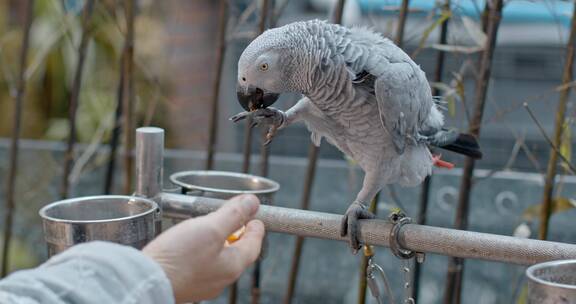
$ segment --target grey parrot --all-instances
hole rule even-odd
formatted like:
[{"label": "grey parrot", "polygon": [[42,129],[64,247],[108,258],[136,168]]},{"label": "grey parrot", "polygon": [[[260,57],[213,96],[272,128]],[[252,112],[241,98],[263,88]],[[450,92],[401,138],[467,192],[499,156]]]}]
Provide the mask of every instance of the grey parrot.
[{"label": "grey parrot", "polygon": [[[266,145],[277,131],[299,121],[304,122],[311,134],[312,143],[319,146],[323,137],[357,163],[365,173],[362,188],[342,218],[341,235],[349,237],[351,248],[356,252],[361,246],[357,220],[373,218],[366,206],[386,184],[413,186],[420,184],[431,172],[436,160],[428,147],[435,146],[480,159],[481,153],[475,137],[444,128],[443,115],[431,91],[426,75],[408,55],[386,38],[367,28],[349,28],[317,20],[293,23],[266,31],[251,42],[243,52],[238,63],[237,95],[240,104],[246,110],[230,118],[234,123],[251,116],[254,125],[261,125],[268,128]],[[285,112],[271,107],[281,93],[296,92],[304,95],[296,104]]]}]

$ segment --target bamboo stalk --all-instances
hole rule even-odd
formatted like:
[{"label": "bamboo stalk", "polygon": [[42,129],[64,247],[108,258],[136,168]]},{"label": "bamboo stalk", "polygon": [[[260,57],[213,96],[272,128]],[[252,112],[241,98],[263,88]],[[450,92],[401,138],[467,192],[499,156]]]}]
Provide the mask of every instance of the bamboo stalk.
[{"label": "bamboo stalk", "polygon": [[[479,138],[487,91],[491,72],[492,59],[494,52],[503,4],[503,0],[495,0],[490,5],[486,6],[490,11],[486,21],[486,28],[487,38],[485,48],[481,56],[479,75],[477,82],[475,101],[475,106],[469,128],[469,133]],[[466,158],[463,172],[455,221],[455,229],[466,230],[468,226],[469,203],[472,189],[472,180],[475,164],[475,160],[471,157]],[[463,274],[464,260],[460,258],[452,258],[449,262],[447,276],[446,287],[444,297],[444,303],[448,304],[452,303],[459,304],[461,300],[461,291]]]},{"label": "bamboo stalk", "polygon": [[205,168],[207,170],[212,170],[214,165],[214,157],[216,146],[219,106],[220,87],[224,64],[226,48],[226,33],[228,17],[228,9],[227,0],[220,0],[219,16],[218,35],[216,58],[216,71],[215,75],[212,95],[211,112],[209,131],[207,158]]},{"label": "bamboo stalk", "polygon": [[[541,208],[538,238],[543,240],[547,238],[550,217],[552,206],[552,198],[555,178],[557,169],[558,153],[555,153],[555,147],[560,147],[563,132],[566,113],[566,108],[569,98],[570,88],[560,91],[560,98],[556,114],[553,142],[551,146],[550,155],[545,180],[543,195],[543,207]],[[562,79],[563,85],[570,83],[573,77],[572,72],[574,60],[574,55],[576,44],[576,4],[575,2],[572,18],[571,29],[566,51],[566,61],[564,67]]]},{"label": "bamboo stalk", "polygon": [[15,211],[16,175],[18,166],[19,141],[21,133],[22,113],[26,84],[25,75],[27,56],[28,58],[30,30],[33,18],[33,12],[34,0],[29,0],[24,2],[25,7],[24,26],[22,41],[22,45],[19,58],[19,69],[14,108],[12,132],[11,137],[11,144],[9,152],[9,159],[5,208],[4,225],[4,231],[2,251],[2,268],[0,277],[5,277],[8,273],[8,268],[10,245],[12,234],[13,219]]},{"label": "bamboo stalk", "polygon": [[127,194],[131,193],[133,186],[133,157],[132,152],[134,145],[134,128],[135,124],[134,119],[134,38],[134,25],[136,0],[126,0],[124,1],[127,24],[125,58],[125,89],[123,106],[124,124],[124,170],[125,168],[123,193]]},{"label": "bamboo stalk", "polygon": [[[423,182],[421,192],[417,219],[416,220],[417,224],[422,225],[426,224],[426,219],[432,180],[432,176],[428,176]],[[434,76],[434,82],[442,82],[446,53],[442,51],[437,51],[436,64]],[[413,280],[412,297],[418,303],[418,295],[420,286],[421,264],[419,263],[415,263],[414,268],[412,282]],[[440,31],[439,44],[446,44],[447,42],[448,27],[450,18],[448,18],[442,23]],[[442,6],[442,11],[449,13],[451,9],[450,6],[450,0],[445,0]],[[438,96],[442,92],[436,87],[433,91],[433,96]]]},{"label": "bamboo stalk", "polygon": [[78,61],[75,72],[69,105],[69,134],[67,142],[67,146],[64,157],[63,179],[60,194],[61,198],[66,198],[69,194],[69,185],[70,187],[69,176],[71,171],[74,155],[74,147],[76,140],[76,117],[82,81],[82,77],[89,39],[91,34],[90,21],[93,12],[94,0],[88,0],[83,10],[82,23],[82,31],[80,44],[78,50]]},{"label": "bamboo stalk", "polygon": [[[312,143],[309,146],[308,161],[307,170],[304,182],[304,189],[301,201],[300,209],[305,210],[309,209],[311,193],[313,188],[317,163],[319,152],[319,148]],[[292,303],[299,270],[300,259],[304,244],[304,239],[301,237],[297,237],[293,254],[288,282],[287,291],[283,303],[288,304]],[[342,20],[344,6],[346,0],[338,0],[335,7],[333,19],[335,24],[341,24]]]},{"label": "bamboo stalk", "polygon": [[401,8],[400,8],[398,24],[397,31],[395,39],[395,43],[398,47],[402,48],[404,38],[405,24],[407,19],[409,3],[409,0],[402,0]]}]

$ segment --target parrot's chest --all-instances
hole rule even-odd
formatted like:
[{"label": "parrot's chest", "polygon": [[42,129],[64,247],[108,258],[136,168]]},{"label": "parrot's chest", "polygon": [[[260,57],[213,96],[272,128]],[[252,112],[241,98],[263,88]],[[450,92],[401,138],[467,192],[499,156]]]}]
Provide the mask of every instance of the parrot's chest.
[{"label": "parrot's chest", "polygon": [[[320,135],[324,136],[328,142],[335,146],[348,156],[356,161],[363,168],[373,165],[381,159],[381,157],[387,153],[387,147],[393,148],[385,143],[390,140],[379,119],[378,111],[376,103],[372,102],[368,99],[351,101],[350,106],[336,108],[319,106],[319,109],[323,112],[324,120],[331,120],[327,123],[324,121],[319,121],[311,128],[318,130]],[[333,126],[326,130],[325,126]]]}]

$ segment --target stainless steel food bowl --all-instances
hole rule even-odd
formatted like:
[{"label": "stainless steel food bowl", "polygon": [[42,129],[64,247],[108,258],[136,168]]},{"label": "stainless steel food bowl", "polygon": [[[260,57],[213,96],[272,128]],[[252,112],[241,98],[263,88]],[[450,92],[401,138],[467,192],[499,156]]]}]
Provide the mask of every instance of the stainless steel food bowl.
[{"label": "stainless steel food bowl", "polygon": [[47,243],[49,256],[56,254],[76,244],[96,240],[103,240],[131,246],[139,249],[155,237],[155,220],[160,212],[158,206],[154,201],[139,197],[123,196],[91,196],[57,201],[42,208],[39,213],[43,220],[44,235]]},{"label": "stainless steel food bowl", "polygon": [[263,204],[271,204],[274,194],[278,191],[280,187],[278,183],[272,180],[258,176],[233,172],[219,171],[185,171],[172,174],[170,177],[171,182],[181,187],[184,193],[214,198],[227,199],[240,194],[253,194],[259,197]]},{"label": "stainless steel food bowl", "polygon": [[558,260],[537,264],[530,267],[525,271],[528,279],[528,303],[533,304],[576,304],[576,260]]}]

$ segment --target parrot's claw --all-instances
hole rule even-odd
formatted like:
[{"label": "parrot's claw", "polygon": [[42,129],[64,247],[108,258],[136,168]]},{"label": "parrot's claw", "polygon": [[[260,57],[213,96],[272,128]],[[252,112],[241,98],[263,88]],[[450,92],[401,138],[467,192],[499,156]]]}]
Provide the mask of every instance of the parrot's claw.
[{"label": "parrot's claw", "polygon": [[251,112],[241,112],[229,118],[229,120],[234,122],[235,123],[242,120],[247,118],[247,117],[251,115]]},{"label": "parrot's claw", "polygon": [[353,254],[356,254],[360,250],[362,246],[359,239],[359,219],[371,219],[375,218],[374,214],[368,211],[366,207],[362,203],[354,202],[350,206],[347,210],[341,221],[340,235],[343,237],[347,235],[349,236],[349,243],[352,250]]},{"label": "parrot's claw", "polygon": [[236,123],[237,122],[245,119],[248,117],[252,117],[252,122],[250,126],[252,128],[260,125],[265,126],[269,126],[264,145],[268,145],[269,144],[279,128],[281,127],[285,120],[285,114],[281,111],[271,107],[266,108],[262,108],[249,112],[242,112],[235,115],[228,119]]}]

